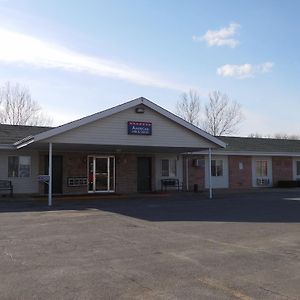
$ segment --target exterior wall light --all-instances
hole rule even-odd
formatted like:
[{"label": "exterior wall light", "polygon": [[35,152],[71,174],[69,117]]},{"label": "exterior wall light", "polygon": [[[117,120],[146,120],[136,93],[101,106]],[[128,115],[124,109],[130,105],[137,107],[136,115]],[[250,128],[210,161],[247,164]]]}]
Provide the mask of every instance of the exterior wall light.
[{"label": "exterior wall light", "polygon": [[145,111],[145,109],[141,107],[137,107],[135,110],[136,113],[144,113]]}]

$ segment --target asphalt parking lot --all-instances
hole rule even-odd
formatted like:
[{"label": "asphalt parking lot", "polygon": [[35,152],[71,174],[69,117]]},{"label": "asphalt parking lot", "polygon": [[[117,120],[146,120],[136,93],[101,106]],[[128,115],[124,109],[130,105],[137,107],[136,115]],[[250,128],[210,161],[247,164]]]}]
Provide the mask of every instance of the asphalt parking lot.
[{"label": "asphalt parking lot", "polygon": [[130,198],[75,201],[57,201],[50,211],[44,203],[33,201],[0,201],[0,299],[243,299],[300,299],[300,190],[292,190],[218,196],[211,201],[198,194],[181,194],[161,197],[143,196]]}]

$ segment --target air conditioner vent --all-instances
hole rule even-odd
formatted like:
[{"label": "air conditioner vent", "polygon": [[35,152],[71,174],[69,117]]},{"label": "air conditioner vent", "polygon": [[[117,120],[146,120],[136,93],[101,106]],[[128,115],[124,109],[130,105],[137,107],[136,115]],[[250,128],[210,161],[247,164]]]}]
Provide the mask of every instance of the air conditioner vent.
[{"label": "air conditioner vent", "polygon": [[270,182],[271,181],[267,178],[257,178],[256,182],[258,186],[268,186]]}]

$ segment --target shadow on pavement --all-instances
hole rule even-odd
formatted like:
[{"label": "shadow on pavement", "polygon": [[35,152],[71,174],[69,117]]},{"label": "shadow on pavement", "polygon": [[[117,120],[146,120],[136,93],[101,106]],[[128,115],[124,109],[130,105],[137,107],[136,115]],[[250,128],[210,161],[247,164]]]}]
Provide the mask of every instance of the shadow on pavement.
[{"label": "shadow on pavement", "polygon": [[96,209],[103,211],[120,214],[131,217],[154,222],[159,221],[195,221],[218,222],[269,222],[300,223],[300,197],[299,192],[295,193],[275,192],[277,193],[239,194],[218,196],[214,199],[208,199],[202,195],[196,194],[182,194],[172,195],[168,197],[143,197],[143,196],[120,199],[76,200],[72,201],[56,200],[51,208],[48,207],[46,201],[0,201],[0,213],[33,212],[40,212],[66,210],[81,210]]}]

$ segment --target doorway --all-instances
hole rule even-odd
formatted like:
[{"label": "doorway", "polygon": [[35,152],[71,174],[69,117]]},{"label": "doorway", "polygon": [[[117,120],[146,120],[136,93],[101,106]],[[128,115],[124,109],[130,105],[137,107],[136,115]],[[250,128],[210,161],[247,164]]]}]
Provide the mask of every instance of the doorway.
[{"label": "doorway", "polygon": [[[63,190],[62,186],[63,176],[63,157],[60,155],[53,155],[52,158],[52,193],[57,194],[62,194],[62,190]],[[48,174],[49,170],[49,158],[50,157],[46,156],[44,157],[45,161],[44,160],[45,170],[44,168],[45,173],[43,174]],[[48,192],[48,184],[45,184],[44,191],[46,195]]]},{"label": "doorway", "polygon": [[138,157],[137,160],[137,191],[140,192],[148,192],[152,190],[151,187],[151,173],[152,158],[150,157]]},{"label": "doorway", "polygon": [[112,156],[88,156],[88,192],[115,192],[115,158]]}]

